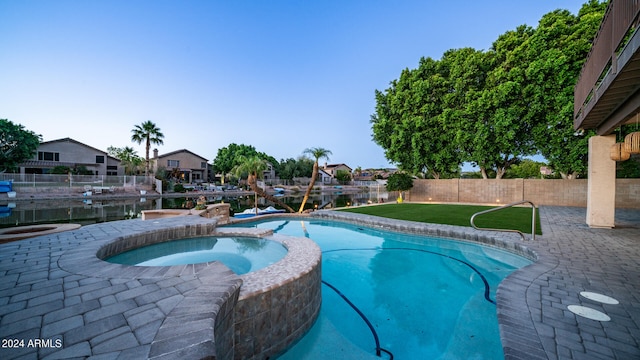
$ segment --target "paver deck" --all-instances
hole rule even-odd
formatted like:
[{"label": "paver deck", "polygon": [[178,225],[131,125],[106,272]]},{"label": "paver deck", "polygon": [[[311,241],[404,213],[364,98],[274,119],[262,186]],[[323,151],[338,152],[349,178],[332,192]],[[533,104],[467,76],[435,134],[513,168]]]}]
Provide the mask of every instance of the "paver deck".
[{"label": "paver deck", "polygon": [[[601,229],[589,228],[586,224],[586,210],[582,208],[560,207],[541,207],[540,212],[543,235],[527,245],[538,253],[539,261],[528,267],[518,270],[501,283],[497,294],[498,312],[502,340],[506,359],[640,359],[640,210],[616,209],[616,229]],[[602,322],[575,315],[566,308],[570,305],[578,305],[588,307],[604,313],[610,317],[611,321]],[[579,294],[584,291],[594,292],[618,299],[619,305],[605,304],[584,298]]]},{"label": "paver deck", "polygon": [[[0,245],[0,359],[69,358],[171,358],[171,349],[200,345],[203,354],[210,354],[202,335],[211,334],[211,324],[206,321],[208,315],[188,314],[196,327],[186,326],[176,315],[188,310],[190,296],[201,296],[202,281],[196,268],[173,274],[147,274],[143,276],[125,272],[116,275],[65,266],[65,261],[82,244],[163,228],[207,223],[213,220],[193,216],[152,221],[129,220],[85,226],[77,230],[33,238]],[[544,235],[526,244],[538,254],[539,262],[515,272],[500,285],[497,295],[497,308],[505,357],[509,359],[640,359],[640,210],[617,210],[615,229],[592,229],[585,225],[585,208],[541,207],[540,212]],[[567,305],[582,305],[602,311],[612,318],[604,322],[583,318],[568,311]],[[620,300],[616,305],[603,304],[580,296],[581,291],[597,292]],[[233,285],[233,276],[229,274],[227,287]],[[212,289],[223,294],[226,288]]]}]

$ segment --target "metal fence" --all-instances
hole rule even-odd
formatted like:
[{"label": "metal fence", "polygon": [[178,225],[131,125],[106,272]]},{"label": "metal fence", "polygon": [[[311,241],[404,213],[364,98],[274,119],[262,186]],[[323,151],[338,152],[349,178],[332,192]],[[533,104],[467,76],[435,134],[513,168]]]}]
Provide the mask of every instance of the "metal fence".
[{"label": "metal fence", "polygon": [[89,187],[120,188],[124,189],[140,187],[151,187],[155,182],[154,177],[136,176],[120,176],[98,175],[81,175],[33,174],[26,174],[0,173],[0,181],[12,181],[13,189],[42,188],[76,188],[83,189],[88,186]]}]

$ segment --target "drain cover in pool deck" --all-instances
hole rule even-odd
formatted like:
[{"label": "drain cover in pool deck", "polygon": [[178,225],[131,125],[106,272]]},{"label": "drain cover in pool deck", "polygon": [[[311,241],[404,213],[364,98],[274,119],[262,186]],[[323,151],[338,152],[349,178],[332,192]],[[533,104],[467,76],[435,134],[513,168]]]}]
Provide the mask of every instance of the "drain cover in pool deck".
[{"label": "drain cover in pool deck", "polygon": [[610,304],[614,305],[619,304],[619,301],[616,299],[602,294],[591,292],[584,291],[580,293],[580,295],[587,299],[606,304]]},{"label": "drain cover in pool deck", "polygon": [[592,320],[601,321],[610,321],[611,319],[609,316],[597,310],[590,308],[582,306],[576,305],[569,305],[568,310],[575,314]]}]

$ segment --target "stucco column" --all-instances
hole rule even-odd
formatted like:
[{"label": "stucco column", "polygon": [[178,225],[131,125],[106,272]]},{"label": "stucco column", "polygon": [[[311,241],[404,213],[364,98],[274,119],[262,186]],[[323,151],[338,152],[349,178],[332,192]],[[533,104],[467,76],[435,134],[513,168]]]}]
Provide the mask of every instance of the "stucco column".
[{"label": "stucco column", "polygon": [[594,136],[589,139],[588,172],[588,180],[587,209],[586,222],[590,227],[603,228],[610,228],[614,227],[615,214],[616,176],[616,162],[610,159],[610,150],[616,141],[615,135],[610,135],[606,136]]}]

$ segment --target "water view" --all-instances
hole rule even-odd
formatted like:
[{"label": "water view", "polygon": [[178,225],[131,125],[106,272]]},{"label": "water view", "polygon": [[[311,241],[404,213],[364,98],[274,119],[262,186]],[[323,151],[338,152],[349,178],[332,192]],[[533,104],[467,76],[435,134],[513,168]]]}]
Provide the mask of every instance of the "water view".
[{"label": "water view", "polygon": [[[65,199],[0,202],[0,228],[43,224],[48,223],[75,223],[83,225],[112,221],[139,218],[143,210],[162,209],[182,209],[192,207],[199,194],[189,194],[189,196],[152,198],[101,199]],[[355,206],[376,201],[381,195],[377,193],[364,192],[348,194],[325,194],[312,196],[307,203],[307,207],[316,209]],[[208,203],[230,203],[232,213],[238,213],[254,206],[254,195],[236,196],[220,196],[207,196]],[[303,195],[282,196],[283,201],[295,209],[299,208]],[[258,207],[265,207],[269,205],[264,199],[258,198]]]}]

